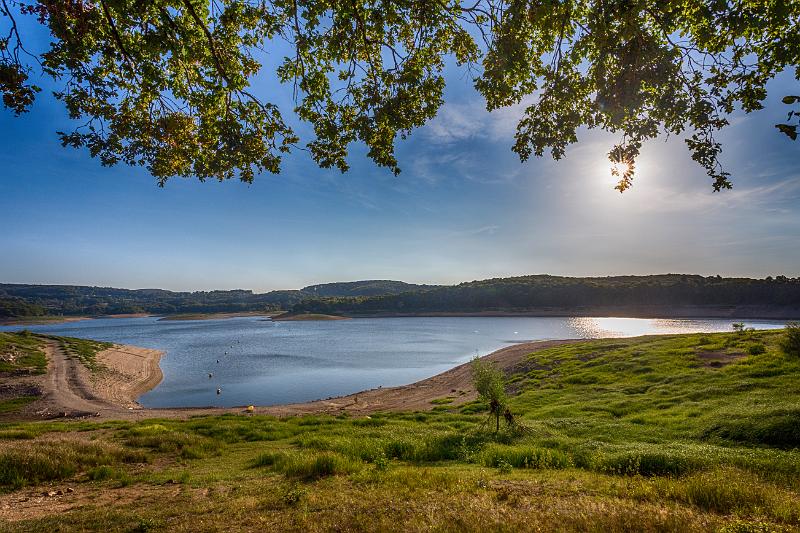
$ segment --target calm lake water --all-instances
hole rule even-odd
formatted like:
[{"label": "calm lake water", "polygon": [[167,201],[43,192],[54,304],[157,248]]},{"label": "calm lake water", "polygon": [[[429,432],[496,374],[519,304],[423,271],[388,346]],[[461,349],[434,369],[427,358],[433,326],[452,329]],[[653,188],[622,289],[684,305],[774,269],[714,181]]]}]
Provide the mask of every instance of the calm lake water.
[{"label": "calm lake water", "polygon": [[[608,318],[521,317],[428,317],[361,319],[313,322],[274,322],[256,317],[198,321],[163,321],[150,317],[126,319],[98,319],[69,323],[27,327],[33,331],[100,340],[158,349],[166,352],[161,361],[164,378],[160,385],[140,398],[140,404],[150,407],[267,405],[305,401],[347,394],[380,386],[392,386],[409,383],[434,375],[467,361],[476,355],[484,355],[510,344],[523,341],[574,338],[620,337],[649,334],[730,331],[734,319],[680,320]],[[747,326],[762,329],[783,327],[784,322],[743,320]],[[0,331],[19,330],[19,326],[5,326]],[[215,394],[218,387],[222,389],[222,395]]]}]

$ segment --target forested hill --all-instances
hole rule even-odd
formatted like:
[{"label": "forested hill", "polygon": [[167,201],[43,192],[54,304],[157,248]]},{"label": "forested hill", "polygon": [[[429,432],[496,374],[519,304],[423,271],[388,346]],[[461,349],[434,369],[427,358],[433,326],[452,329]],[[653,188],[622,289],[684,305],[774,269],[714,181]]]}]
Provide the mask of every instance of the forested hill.
[{"label": "forested hill", "polygon": [[475,281],[452,286],[417,285],[387,280],[374,280],[313,285],[299,290],[274,291],[260,294],[247,290],[180,292],[157,289],[124,289],[80,286],[0,284],[0,317],[51,315],[100,315],[145,312],[155,314],[228,312],[287,310],[297,313],[316,313],[358,316],[381,315],[469,314],[473,313],[494,314],[517,313],[547,315],[674,316],[718,316],[800,318],[800,278],[779,277],[762,279],[669,275],[580,278],[540,275]]},{"label": "forested hill", "polygon": [[53,285],[0,284],[0,317],[11,317],[51,315],[99,315],[133,313],[148,313],[157,314],[265,311],[286,309],[306,299],[321,296],[335,297],[396,294],[431,287],[386,280],[368,280],[364,281],[315,285],[298,290],[283,290],[259,294],[246,290],[179,292],[157,289],[139,289],[135,290],[101,287]]},{"label": "forested hill", "polygon": [[300,291],[314,297],[344,297],[375,296],[394,295],[404,293],[431,289],[441,287],[436,285],[423,285],[411,284],[399,281],[385,280],[368,280],[364,281],[344,282],[313,285],[305,287]]},{"label": "forested hill", "polygon": [[352,315],[385,315],[482,313],[487,314],[524,313],[545,315],[574,314],[622,316],[722,316],[791,318],[800,317],[800,278],[779,277],[762,279],[710,277],[666,274],[668,275],[582,278],[543,275],[492,279],[436,288],[421,292],[361,298],[324,298],[299,302],[291,311],[298,313],[305,312]]}]

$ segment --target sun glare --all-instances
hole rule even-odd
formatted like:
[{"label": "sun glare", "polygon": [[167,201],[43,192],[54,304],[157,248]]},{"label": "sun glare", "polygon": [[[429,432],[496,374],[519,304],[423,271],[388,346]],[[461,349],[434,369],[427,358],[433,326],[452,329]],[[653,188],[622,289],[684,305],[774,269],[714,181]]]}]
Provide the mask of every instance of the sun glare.
[{"label": "sun glare", "polygon": [[612,163],[610,171],[613,178],[617,181],[632,167],[627,163]]}]

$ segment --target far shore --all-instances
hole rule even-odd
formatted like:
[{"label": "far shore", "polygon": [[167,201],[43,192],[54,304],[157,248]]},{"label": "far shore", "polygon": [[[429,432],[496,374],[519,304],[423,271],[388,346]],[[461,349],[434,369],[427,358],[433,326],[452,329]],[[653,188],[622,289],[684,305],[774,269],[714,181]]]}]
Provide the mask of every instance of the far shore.
[{"label": "far shore", "polygon": [[161,316],[158,321],[193,321],[210,320],[225,319],[243,317],[272,317],[273,315],[280,314],[280,312],[273,312],[253,311],[251,312],[232,312],[228,313],[224,312],[216,313],[181,313]]},{"label": "far shore", "polygon": [[539,317],[681,319],[719,319],[776,320],[800,320],[800,307],[748,306],[607,306],[601,307],[564,308],[545,307],[522,310],[446,311],[346,313],[338,315],[284,311],[251,311],[208,313],[183,313],[164,315],[140,313],[85,316],[51,316],[6,318],[0,319],[0,325],[12,326],[43,325],[106,318],[127,318],[160,317],[159,320],[170,321],[191,320],[195,321],[224,319],[242,317],[264,317],[276,321],[296,321],[341,320],[355,318],[457,317]]},{"label": "far shore", "polygon": [[284,313],[282,314],[271,316],[272,321],[324,321],[347,320],[351,317],[314,313],[301,313],[297,314],[289,313]]}]

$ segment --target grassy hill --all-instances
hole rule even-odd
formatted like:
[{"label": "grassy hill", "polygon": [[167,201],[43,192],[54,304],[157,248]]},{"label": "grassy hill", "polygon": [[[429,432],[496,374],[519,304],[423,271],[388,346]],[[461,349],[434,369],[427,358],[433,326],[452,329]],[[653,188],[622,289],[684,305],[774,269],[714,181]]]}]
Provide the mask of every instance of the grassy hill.
[{"label": "grassy hill", "polygon": [[800,527],[800,357],[785,354],[780,347],[782,331],[658,336],[578,342],[537,352],[507,377],[512,410],[528,429],[494,434],[486,422],[486,406],[476,402],[452,408],[447,396],[434,400],[431,412],[379,413],[363,418],[312,416],[283,419],[242,415],[133,422],[27,423],[0,425],[0,483],[7,494],[0,497],[0,507],[18,505],[32,509],[5,525],[8,532],[71,529],[194,531],[226,529],[277,530],[412,530],[477,531],[493,530],[600,531],[790,531]]}]

